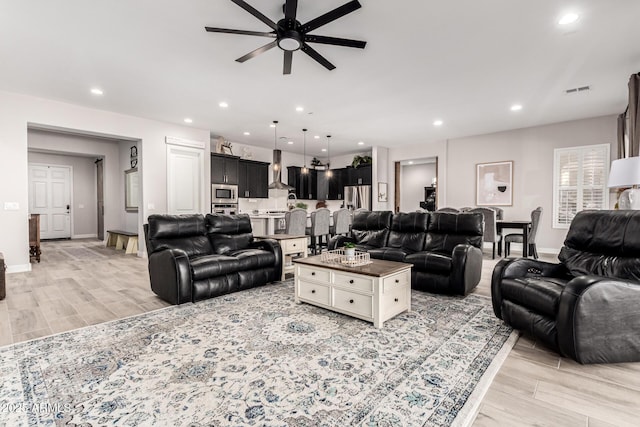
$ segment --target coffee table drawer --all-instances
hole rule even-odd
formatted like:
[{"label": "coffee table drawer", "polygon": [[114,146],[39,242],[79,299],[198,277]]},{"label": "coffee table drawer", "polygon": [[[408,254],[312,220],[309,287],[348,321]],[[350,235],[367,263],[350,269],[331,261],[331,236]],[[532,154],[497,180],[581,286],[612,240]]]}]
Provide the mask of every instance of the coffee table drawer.
[{"label": "coffee table drawer", "polygon": [[311,283],[300,281],[299,284],[299,296],[297,297],[310,301],[328,306],[330,305],[330,287],[321,284]]},{"label": "coffee table drawer", "polygon": [[394,291],[400,288],[406,288],[406,286],[410,286],[411,278],[411,270],[406,270],[408,271],[401,272],[388,277],[383,280],[383,292],[385,293]]},{"label": "coffee table drawer", "polygon": [[409,305],[408,302],[409,294],[406,288],[404,289],[396,289],[395,291],[391,291],[385,292],[382,302],[382,310],[384,314],[384,317],[389,317],[404,311],[408,309]]},{"label": "coffee table drawer", "polygon": [[372,305],[373,301],[371,296],[358,294],[334,288],[334,294],[333,307],[368,318],[372,317],[373,310]]},{"label": "coffee table drawer", "polygon": [[357,290],[369,292],[373,292],[373,279],[366,277],[360,277],[338,273],[334,273],[334,277],[333,284],[348,287],[346,288]]},{"label": "coffee table drawer", "polygon": [[330,273],[328,270],[324,270],[311,267],[306,267],[300,266],[298,267],[299,277],[301,278],[329,283],[330,281]]}]

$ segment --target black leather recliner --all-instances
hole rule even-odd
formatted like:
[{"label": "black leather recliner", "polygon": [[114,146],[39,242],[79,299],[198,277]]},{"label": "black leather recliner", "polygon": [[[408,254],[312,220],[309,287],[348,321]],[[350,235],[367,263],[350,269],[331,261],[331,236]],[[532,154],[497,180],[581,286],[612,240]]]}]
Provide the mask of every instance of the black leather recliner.
[{"label": "black leather recliner", "polygon": [[266,284],[280,279],[282,268],[282,253],[279,243],[274,240],[266,240],[254,241],[250,221],[248,215],[234,215],[208,214],[206,218],[201,215],[151,215],[144,227],[149,261],[149,270],[152,290],[165,301],[175,304],[198,301],[233,292]]},{"label": "black leather recliner", "polygon": [[561,263],[557,264],[523,258],[502,260],[495,267],[492,279],[492,300],[495,314],[511,326],[534,336],[559,353],[580,363],[611,363],[640,361],[640,211],[581,211],[573,220],[558,258]]},{"label": "black leather recliner", "polygon": [[429,213],[414,212],[393,214],[389,211],[355,212],[350,236],[336,236],[329,242],[329,249],[335,249],[343,246],[345,242],[354,242],[358,250],[368,252],[372,258],[409,263],[413,264],[412,273],[412,288],[424,291],[465,295],[475,288],[480,281],[482,266],[483,216],[479,214],[457,214],[441,212]]}]

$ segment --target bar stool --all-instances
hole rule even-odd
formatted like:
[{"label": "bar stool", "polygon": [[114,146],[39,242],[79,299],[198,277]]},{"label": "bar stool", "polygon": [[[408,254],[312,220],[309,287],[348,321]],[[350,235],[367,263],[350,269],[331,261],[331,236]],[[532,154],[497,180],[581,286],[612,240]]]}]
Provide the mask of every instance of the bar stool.
[{"label": "bar stool", "polygon": [[326,246],[327,243],[322,244],[322,236],[329,236],[329,232],[330,212],[328,208],[321,208],[311,212],[311,227],[306,228],[306,235],[310,236],[311,240],[309,247],[316,255],[322,246]]},{"label": "bar stool", "polygon": [[330,233],[331,237],[338,235],[344,235],[348,234],[350,230],[349,228],[351,216],[349,210],[345,208],[333,211],[333,224],[330,228]]},{"label": "bar stool", "polygon": [[281,230],[276,231],[276,234],[280,234],[295,235],[300,236],[305,235],[307,218],[307,210],[299,208],[296,208],[292,210],[285,213],[285,226],[284,230],[280,231]]}]

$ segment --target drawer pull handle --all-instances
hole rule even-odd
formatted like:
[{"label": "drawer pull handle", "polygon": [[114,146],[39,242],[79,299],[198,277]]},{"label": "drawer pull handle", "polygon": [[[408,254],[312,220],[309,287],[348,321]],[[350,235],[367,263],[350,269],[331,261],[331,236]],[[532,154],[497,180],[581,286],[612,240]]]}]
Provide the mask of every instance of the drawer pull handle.
[{"label": "drawer pull handle", "polygon": [[[313,294],[317,291],[314,289],[310,292]],[[396,300],[397,302],[397,299]]]},{"label": "drawer pull handle", "polygon": [[394,301],[397,302],[399,301],[398,298],[395,298]]},{"label": "drawer pull handle", "polygon": [[294,244],[291,246],[295,247],[298,245]]},{"label": "drawer pull handle", "polygon": [[353,284],[354,282],[354,280],[352,279],[348,281],[350,282],[348,283]]},{"label": "drawer pull handle", "polygon": [[395,279],[395,283],[399,283],[399,279]]},{"label": "drawer pull handle", "polygon": [[315,272],[312,272],[311,275],[314,276],[315,276]]},{"label": "drawer pull handle", "polygon": [[353,301],[355,300],[351,299],[348,301],[352,304],[355,302]]}]

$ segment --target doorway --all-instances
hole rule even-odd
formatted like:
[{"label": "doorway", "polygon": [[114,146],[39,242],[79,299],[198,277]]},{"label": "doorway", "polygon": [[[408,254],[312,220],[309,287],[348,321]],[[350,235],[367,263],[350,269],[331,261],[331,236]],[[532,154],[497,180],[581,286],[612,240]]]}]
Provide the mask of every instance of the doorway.
[{"label": "doorway", "polygon": [[407,160],[395,162],[395,190],[394,207],[396,212],[410,212],[422,209],[433,211],[438,209],[438,157],[428,157],[419,159]]},{"label": "doorway", "polygon": [[96,180],[97,186],[96,190],[97,194],[97,238],[100,240],[104,240],[104,190],[103,186],[104,176],[104,166],[103,159],[98,159],[95,161],[96,167]]},{"label": "doorway", "polygon": [[29,213],[40,214],[40,239],[71,239],[71,215],[72,171],[71,166],[50,165],[29,163]]}]

